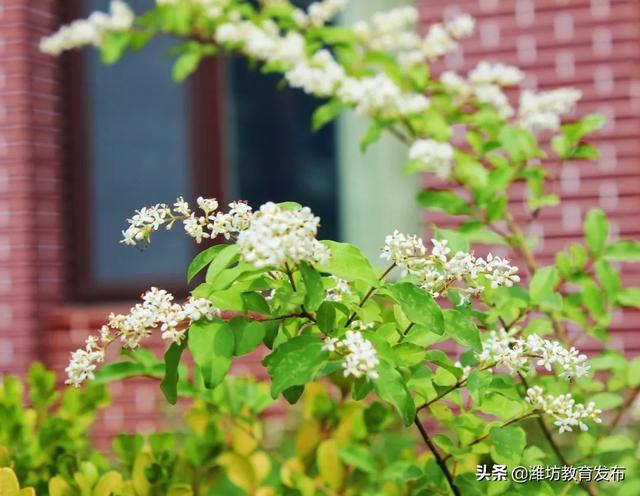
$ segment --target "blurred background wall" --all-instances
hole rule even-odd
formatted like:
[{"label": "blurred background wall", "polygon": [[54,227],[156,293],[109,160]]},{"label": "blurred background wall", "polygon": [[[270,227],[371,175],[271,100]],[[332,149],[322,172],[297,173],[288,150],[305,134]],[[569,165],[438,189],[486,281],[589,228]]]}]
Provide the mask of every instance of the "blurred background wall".
[{"label": "blurred background wall", "polygon": [[[37,41],[65,20],[105,6],[106,0],[0,0],[0,372],[24,373],[31,360],[41,359],[61,372],[72,349],[101,324],[110,311],[126,310],[138,293],[153,283],[184,294],[184,269],[194,249],[181,233],[160,233],[156,242],[143,253],[118,244],[124,219],[144,204],[172,201],[175,196],[213,195],[226,201],[242,197],[257,205],[268,199],[301,201],[323,218],[323,236],[357,242],[374,258],[385,234],[396,227],[412,232],[431,222],[452,222],[436,216],[421,218],[413,199],[420,179],[401,177],[399,170],[406,156],[402,147],[390,139],[374,146],[365,157],[359,155],[358,140],[366,124],[351,115],[315,134],[308,130],[314,102],[296,91],[275,91],[277,80],[252,73],[241,60],[210,61],[182,87],[170,83],[170,64],[161,56],[167,46],[160,40],[141,55],[128,56],[115,68],[102,68],[93,52],[81,52],[56,60],[37,52]],[[596,163],[568,163],[558,177],[563,206],[544,211],[530,232],[547,238],[538,249],[543,261],[550,262],[557,251],[581,235],[582,218],[589,207],[598,206],[611,215],[613,235],[638,239],[640,202],[640,2],[628,0],[418,0],[423,30],[429,24],[465,11],[477,17],[477,35],[432,70],[435,74],[446,68],[464,73],[483,58],[518,65],[529,74],[523,86],[540,90],[561,86],[576,86],[584,92],[579,114],[601,112],[610,122],[595,138],[602,155]],[[106,431],[148,429],[159,408],[157,385],[142,380],[114,386],[115,404],[102,419]],[[614,316],[614,346],[633,353],[640,349],[639,314],[631,311]],[[354,0],[343,21],[347,24],[376,10],[392,7],[399,2]],[[623,270],[627,285],[640,285],[639,269],[630,267]],[[524,215],[522,193],[512,198],[519,215]],[[239,365],[239,371],[253,369],[257,356]],[[148,0],[132,2],[138,10]]]}]

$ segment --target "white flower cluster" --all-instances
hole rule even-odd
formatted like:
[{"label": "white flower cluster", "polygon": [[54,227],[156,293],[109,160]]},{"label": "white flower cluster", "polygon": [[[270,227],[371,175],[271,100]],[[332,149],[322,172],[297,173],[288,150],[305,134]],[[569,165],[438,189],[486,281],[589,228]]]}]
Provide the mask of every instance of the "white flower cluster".
[{"label": "white flower cluster", "polygon": [[320,219],[313,215],[312,211],[307,207],[295,210],[282,208],[274,203],[268,202],[260,207],[260,210],[254,213],[250,226],[239,234],[237,243],[240,248],[240,255],[243,260],[259,268],[270,267],[282,268],[286,265],[298,266],[302,261],[312,264],[323,264],[327,262],[330,256],[329,249],[316,239]]},{"label": "white flower cluster", "polygon": [[428,99],[419,93],[403,92],[399,86],[382,72],[374,76],[361,78],[348,77],[342,67],[328,50],[322,49],[316,51],[310,57],[306,57],[306,43],[304,37],[295,31],[282,36],[276,24],[271,21],[264,21],[259,25],[251,21],[226,22],[216,29],[216,40],[220,43],[239,43],[247,54],[269,64],[275,65],[284,72],[285,79],[291,87],[300,89],[309,94],[319,97],[330,97],[335,95],[345,103],[355,106],[357,113],[361,115],[374,115],[388,118],[419,113],[425,110],[429,104]]},{"label": "white flower cluster", "polygon": [[595,406],[594,402],[589,402],[586,406],[580,403],[576,403],[569,393],[560,396],[544,395],[543,389],[538,386],[533,386],[527,390],[526,400],[535,408],[540,410],[554,418],[554,425],[558,427],[559,433],[570,432],[577,426],[583,431],[587,431],[588,427],[584,421],[587,420],[592,420],[596,423],[602,423],[600,415],[603,412]]},{"label": "white flower cluster", "polygon": [[323,49],[314,53],[310,59],[303,57],[288,71],[285,73],[285,77],[291,87],[301,89],[306,93],[321,97],[328,97],[337,92],[345,78],[345,72],[342,66],[338,64],[328,50]]},{"label": "white flower cluster", "polygon": [[330,337],[325,338],[323,349],[333,352],[337,352],[345,356],[342,364],[345,377],[352,376],[356,378],[366,377],[372,380],[377,379],[379,376],[376,369],[379,363],[377,353],[372,343],[363,337],[361,332],[348,330],[342,340]]},{"label": "white flower cluster", "polygon": [[574,347],[566,349],[559,342],[544,339],[537,335],[531,335],[525,338],[520,338],[509,335],[505,330],[492,331],[487,339],[483,344],[483,351],[476,356],[481,363],[494,363],[498,366],[504,366],[513,374],[526,371],[530,360],[534,360],[537,366],[542,367],[550,372],[554,366],[559,367],[559,376],[568,380],[586,375],[590,367],[586,364],[587,356],[581,353]]},{"label": "white flower cluster", "polygon": [[416,93],[405,93],[386,75],[381,73],[374,76],[360,79],[348,77],[343,80],[337,92],[337,96],[344,102],[355,106],[355,110],[358,115],[366,116],[377,115],[388,118],[421,113],[428,108],[430,102],[424,95]]},{"label": "white flower cluster", "polygon": [[139,242],[148,243],[152,233],[164,225],[168,231],[176,221],[181,221],[186,233],[199,243],[206,238],[214,238],[221,235],[228,239],[248,227],[252,216],[252,208],[244,202],[233,202],[229,204],[229,211],[225,213],[218,210],[218,203],[216,199],[206,199],[200,196],[197,200],[198,206],[202,212],[198,214],[192,211],[189,205],[183,198],[179,196],[171,209],[167,204],[159,204],[137,210],[133,216],[127,220],[129,227],[122,232],[123,238],[120,242],[129,245],[135,245]]},{"label": "white flower cluster", "polygon": [[458,40],[468,37],[473,33],[475,22],[471,16],[464,14],[456,17],[450,21],[431,25],[423,39],[416,33],[415,26],[419,19],[419,11],[413,6],[404,6],[375,14],[370,22],[360,21],[354,24],[353,29],[362,43],[370,49],[383,51],[394,52],[402,65],[408,67],[420,64],[426,60],[431,61],[458,48]]},{"label": "white flower cluster", "polygon": [[419,19],[419,12],[414,6],[402,6],[387,11],[374,14],[370,23],[362,20],[355,23],[352,28],[364,44],[372,50],[381,51],[405,51],[415,49],[420,43],[420,38],[414,29]]},{"label": "white flower cluster", "polygon": [[99,45],[107,31],[126,30],[132,26],[134,19],[134,14],[128,5],[120,0],[111,0],[109,13],[97,12],[92,13],[87,19],[80,19],[62,27],[55,34],[41,39],[39,47],[42,52],[53,55],[58,55],[64,51],[88,45]]},{"label": "white flower cluster", "polygon": [[306,16],[302,18],[306,24],[314,26],[322,26],[335,17],[347,6],[348,0],[322,0],[311,4],[308,9]]},{"label": "white flower cluster", "polygon": [[438,177],[442,179],[449,179],[453,165],[454,149],[449,143],[440,142],[428,139],[419,139],[412,144],[409,150],[409,159],[417,161],[423,166],[424,171],[433,173]]},{"label": "white flower cluster", "polygon": [[555,131],[559,129],[561,124],[560,116],[567,113],[571,112],[577,102],[581,97],[581,91],[573,88],[562,88],[560,89],[538,93],[526,90],[521,94],[518,115],[519,121],[521,125],[533,131],[541,131],[548,130]]},{"label": "white flower cluster", "polygon": [[440,57],[457,49],[458,45],[457,41],[472,35],[475,27],[475,21],[470,15],[462,14],[443,24],[438,23],[431,26],[423,40],[420,48],[423,55],[427,60],[432,61]]},{"label": "white flower cluster", "polygon": [[102,326],[99,337],[89,336],[86,341],[84,349],[79,349],[72,353],[70,362],[65,370],[68,376],[66,383],[78,387],[86,380],[94,378],[94,372],[98,363],[104,361],[106,347],[119,338],[123,347],[129,349],[137,348],[142,340],[150,335],[153,329],[160,329],[162,339],[177,343],[181,342],[184,338],[186,330],[192,322],[205,318],[211,319],[220,315],[220,311],[204,298],[190,298],[182,305],[175,303],[173,295],[164,290],[153,287],[142,296],[142,301],[131,308],[128,314],[111,314],[107,324]]},{"label": "white flower cluster", "polygon": [[524,75],[517,67],[483,61],[469,72],[466,79],[451,71],[446,71],[441,74],[440,81],[450,89],[457,93],[460,99],[464,100],[472,96],[481,102],[493,106],[501,117],[506,118],[512,117],[515,112],[502,88],[517,85],[523,80]]},{"label": "white flower cluster", "polygon": [[326,295],[326,301],[340,302],[347,297],[352,294],[351,285],[345,280],[332,275],[328,278],[334,281],[334,285],[327,290]]},{"label": "white flower cluster", "polygon": [[430,254],[426,255],[426,250],[421,238],[406,235],[397,231],[385,238],[385,245],[382,251],[381,258],[391,261],[401,268],[404,274],[410,274],[417,277],[422,288],[427,290],[434,298],[438,297],[446,290],[453,287],[454,282],[466,282],[466,287],[454,287],[462,296],[461,304],[468,300],[471,296],[480,294],[483,289],[479,276],[483,276],[490,284],[493,289],[501,286],[510,287],[520,280],[517,267],[511,266],[508,260],[489,254],[486,259],[476,257],[469,253],[458,251],[452,256],[447,240],[440,240],[432,239],[433,248]]}]

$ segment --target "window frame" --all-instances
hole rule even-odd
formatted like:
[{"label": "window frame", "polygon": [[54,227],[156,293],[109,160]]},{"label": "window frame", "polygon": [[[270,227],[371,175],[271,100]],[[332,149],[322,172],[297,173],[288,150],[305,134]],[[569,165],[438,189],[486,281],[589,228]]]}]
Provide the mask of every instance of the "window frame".
[{"label": "window frame", "polygon": [[[62,131],[63,169],[62,177],[65,191],[65,241],[64,260],[67,273],[67,297],[72,301],[88,302],[136,299],[145,288],[151,284],[167,289],[180,297],[186,294],[186,279],[167,278],[148,281],[143,280],[119,283],[102,283],[96,280],[91,270],[92,264],[93,242],[90,234],[89,187],[90,171],[87,166],[90,156],[89,131],[85,61],[82,51],[73,51],[63,54],[61,62]],[[190,173],[192,190],[200,195],[217,198],[221,203],[226,201],[226,171],[223,131],[222,127],[223,63],[218,57],[203,59],[199,68],[186,82],[189,118]],[[61,22],[66,23],[83,16],[83,0],[60,0],[59,5]],[[194,243],[192,254],[196,254],[198,246]]]}]

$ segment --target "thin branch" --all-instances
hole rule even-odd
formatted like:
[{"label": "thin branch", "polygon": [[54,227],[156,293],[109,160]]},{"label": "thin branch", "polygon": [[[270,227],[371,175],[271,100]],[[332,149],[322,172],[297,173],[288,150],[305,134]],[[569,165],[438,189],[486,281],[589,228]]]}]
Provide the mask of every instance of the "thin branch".
[{"label": "thin branch", "polygon": [[[372,295],[375,292],[376,288],[375,286],[371,286],[367,292],[361,300],[357,306],[361,308]],[[397,266],[394,262],[379,278],[378,281],[383,281],[390,272]],[[357,312],[355,310],[350,316],[346,322],[345,327],[349,326],[357,316]]]},{"label": "thin branch", "polygon": [[411,329],[413,328],[415,324],[414,323],[410,323],[401,334],[401,335],[398,341],[398,344],[403,342],[403,341],[406,337]]},{"label": "thin branch", "polygon": [[[448,388],[443,392],[436,397],[420,406],[416,409],[419,411],[430,406],[443,398],[453,391],[465,385],[468,379],[468,375],[467,377],[458,379],[455,384],[454,384]],[[497,364],[491,363],[477,370],[482,371],[492,368]]]},{"label": "thin branch", "polygon": [[459,490],[454,483],[452,475],[448,469],[444,460],[433,443],[424,427],[417,416],[416,417],[414,422],[417,427],[425,443],[432,453],[437,463],[444,475],[452,491],[455,496],[461,496]]},{"label": "thin branch", "polygon": [[[503,428],[536,415],[539,414],[536,412],[531,412],[523,416],[512,419],[500,425],[499,427]],[[475,445],[483,441],[489,437],[489,433],[484,435],[477,438],[465,446],[463,447],[470,447]],[[453,455],[447,454],[443,460],[446,461]]]}]

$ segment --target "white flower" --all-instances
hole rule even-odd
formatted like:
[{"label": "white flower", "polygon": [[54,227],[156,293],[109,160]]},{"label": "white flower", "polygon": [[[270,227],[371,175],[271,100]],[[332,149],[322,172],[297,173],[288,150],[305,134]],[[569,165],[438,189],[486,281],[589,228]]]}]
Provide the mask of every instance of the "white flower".
[{"label": "white flower", "polygon": [[359,79],[350,77],[345,79],[337,91],[338,98],[348,104],[355,105],[355,110],[358,115],[369,116],[380,116],[389,118],[420,113],[427,109],[430,101],[423,95],[415,93],[404,93],[398,85],[386,75],[381,73],[374,76]]},{"label": "white flower", "polygon": [[343,67],[335,61],[331,53],[323,49],[318,51],[308,60],[304,58],[298,61],[290,70],[285,73],[285,77],[291,87],[301,89],[306,93],[321,97],[327,97],[333,95],[345,77],[345,72]]},{"label": "white flower", "polygon": [[409,150],[409,156],[410,160],[415,160],[421,163],[424,167],[424,171],[432,172],[437,176],[443,179],[449,178],[453,164],[454,152],[453,147],[449,144],[427,139],[419,139],[412,144]]},{"label": "white flower", "polygon": [[149,207],[144,207],[136,211],[134,216],[126,221],[130,224],[126,230],[122,232],[123,238],[120,242],[129,245],[135,245],[139,240],[147,243],[152,232],[158,230],[160,226],[169,221],[171,216],[171,212],[169,208],[166,204],[159,204]]},{"label": "white flower", "polygon": [[78,387],[87,380],[94,380],[94,372],[97,367],[97,364],[104,360],[104,352],[100,351],[89,351],[85,349],[79,349],[72,353],[70,363],[65,369],[68,377],[65,383]]},{"label": "white flower", "polygon": [[429,29],[422,43],[421,48],[423,55],[427,60],[432,61],[444,55],[457,49],[458,45],[456,41],[442,24],[433,24]]},{"label": "white flower", "polygon": [[284,209],[270,201],[262,206],[253,216],[250,226],[239,234],[237,243],[240,248],[240,255],[243,260],[259,268],[270,267],[283,268],[287,263],[295,267],[304,261],[311,264],[322,264],[327,262],[329,257],[329,249],[316,239],[320,219],[314,216],[310,209],[306,207],[296,210]]},{"label": "white flower", "polygon": [[462,14],[457,16],[453,19],[445,24],[446,29],[450,32],[452,36],[459,39],[468,37],[472,35],[474,31],[475,25],[475,20],[470,15],[466,14]]},{"label": "white flower", "polygon": [[501,286],[512,287],[514,283],[521,281],[517,274],[518,268],[510,265],[509,261],[500,257],[489,254],[486,260],[477,259],[479,265],[481,265],[481,270],[490,282],[493,289]]},{"label": "white flower", "polygon": [[330,337],[325,338],[323,349],[333,352],[338,352],[344,356],[342,365],[344,370],[344,377],[352,376],[356,378],[366,377],[372,380],[377,379],[379,376],[376,370],[379,360],[375,348],[371,342],[363,337],[361,332],[348,330],[341,341],[336,338]]},{"label": "white flower", "polygon": [[337,15],[342,10],[347,6],[347,0],[322,0],[311,4],[308,9],[307,20],[312,26],[322,26]]},{"label": "white flower", "polygon": [[526,401],[535,408],[554,418],[554,424],[559,428],[559,433],[570,432],[577,426],[583,431],[588,431],[588,426],[584,420],[592,420],[596,423],[602,423],[600,416],[602,411],[596,407],[594,403],[590,402],[586,405],[580,403],[576,403],[569,393],[555,397],[552,395],[544,395],[543,389],[538,386],[533,386],[527,390]]},{"label": "white flower", "polygon": [[134,19],[134,15],[129,6],[120,0],[111,0],[109,14],[95,12],[86,19],[80,19],[62,27],[55,33],[41,40],[39,47],[42,52],[57,56],[64,51],[88,45],[99,45],[107,31],[113,31],[126,30],[132,26]]},{"label": "white flower", "polygon": [[345,280],[332,275],[328,277],[334,281],[334,286],[328,289],[326,293],[326,300],[331,301],[337,302],[341,301],[348,296],[352,294],[351,288],[348,282]]},{"label": "white flower", "polygon": [[475,97],[480,102],[485,103],[491,106],[497,111],[498,115],[505,119],[513,116],[515,112],[509,102],[507,97],[499,86],[492,84],[485,84],[473,87],[472,90]]},{"label": "white flower", "polygon": [[520,103],[518,113],[518,118],[521,125],[534,131],[540,131],[549,130],[554,131],[559,129],[561,125],[560,116],[572,111],[577,101],[581,98],[581,94],[580,90],[569,88],[562,88],[560,89],[538,93],[526,90],[520,95]]},{"label": "white flower", "polygon": [[337,351],[338,347],[338,343],[340,343],[340,340],[336,338],[330,337],[326,337],[323,344],[322,349],[330,352],[334,352]]},{"label": "white flower", "polygon": [[[468,253],[458,251],[452,256],[447,240],[431,239],[433,246],[431,253],[427,254],[421,239],[394,231],[392,235],[387,236],[381,257],[395,263],[401,267],[404,274],[410,274],[416,276],[421,287],[426,290],[435,298],[439,297],[443,289],[455,289],[460,295],[462,304],[483,291],[483,280],[478,276],[483,275],[492,287],[504,286],[511,287],[514,283],[519,281],[518,268],[510,265],[509,261],[489,254],[486,260]],[[453,286],[456,282],[465,283],[466,286]]]},{"label": "white flower", "polygon": [[78,387],[86,380],[94,379],[94,372],[100,362],[104,361],[106,348],[116,339],[120,340],[124,348],[134,349],[157,328],[161,331],[162,339],[176,343],[180,342],[184,339],[186,330],[191,323],[203,318],[212,319],[220,314],[220,310],[213,306],[211,302],[202,298],[191,298],[182,305],[175,303],[173,295],[165,290],[152,287],[142,295],[142,302],[133,306],[127,314],[110,314],[107,324],[102,326],[98,336],[88,336],[84,349],[79,349],[72,353],[71,360],[66,370],[68,377],[66,383]]},{"label": "white flower", "polygon": [[375,324],[371,322],[367,323],[363,322],[360,320],[355,320],[350,324],[350,328],[355,331],[364,331],[375,328]]},{"label": "white flower", "polygon": [[500,63],[493,63],[486,61],[482,61],[468,74],[468,81],[477,86],[486,85],[512,86],[517,85],[524,79],[524,75],[517,67],[505,65]]},{"label": "white flower", "polygon": [[389,261],[399,266],[404,269],[409,269],[417,261],[423,259],[426,253],[426,249],[421,238],[414,235],[406,235],[396,230],[390,235],[386,236],[384,247],[382,251],[381,258]]},{"label": "white flower", "polygon": [[526,338],[513,337],[503,330],[491,332],[483,344],[483,351],[476,356],[481,363],[490,363],[495,362],[497,366],[504,366],[513,374],[526,371],[531,360],[535,361],[536,365],[541,367],[550,372],[555,364],[558,368],[559,376],[568,380],[586,375],[590,367],[586,364],[587,356],[578,352],[574,347],[566,349],[559,342],[544,339],[537,335],[531,335]]},{"label": "white flower", "polygon": [[415,26],[419,19],[419,13],[414,6],[403,6],[374,14],[370,24],[364,21],[359,21],[354,24],[352,29],[369,49],[376,51],[399,52],[399,57],[405,57],[407,52],[417,53],[418,57],[415,62],[420,62],[424,59],[419,49],[421,40],[415,31]]},{"label": "white flower", "polygon": [[183,220],[184,229],[187,234],[195,239],[197,243],[201,242],[203,238],[209,238],[209,234],[204,231],[207,224],[206,217],[196,217],[196,215],[192,213],[187,219]]},{"label": "white flower", "polygon": [[459,95],[463,98],[466,98],[471,92],[471,87],[469,83],[462,77],[453,71],[444,71],[440,76],[440,81],[447,86],[453,91]]},{"label": "white flower", "polygon": [[206,199],[202,197],[198,197],[197,202],[198,206],[206,213],[210,213],[215,211],[218,207],[218,201],[214,198],[208,198]]}]

